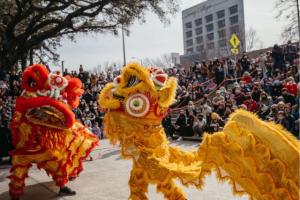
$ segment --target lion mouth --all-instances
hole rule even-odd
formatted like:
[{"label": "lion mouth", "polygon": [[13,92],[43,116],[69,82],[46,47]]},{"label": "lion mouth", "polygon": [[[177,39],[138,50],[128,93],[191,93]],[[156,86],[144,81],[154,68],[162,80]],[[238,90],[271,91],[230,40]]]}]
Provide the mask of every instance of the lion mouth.
[{"label": "lion mouth", "polygon": [[45,96],[40,97],[28,98],[21,97],[17,98],[16,103],[16,111],[21,113],[25,113],[24,116],[26,119],[34,124],[53,128],[62,129],[71,128],[75,121],[75,116],[69,106],[63,103],[52,98]]},{"label": "lion mouth", "polygon": [[37,108],[33,108],[28,110],[25,115],[28,120],[35,124],[41,125],[54,128],[60,128],[62,129],[66,127],[66,118],[65,120],[64,114],[54,107],[48,105],[46,106],[39,107]]}]

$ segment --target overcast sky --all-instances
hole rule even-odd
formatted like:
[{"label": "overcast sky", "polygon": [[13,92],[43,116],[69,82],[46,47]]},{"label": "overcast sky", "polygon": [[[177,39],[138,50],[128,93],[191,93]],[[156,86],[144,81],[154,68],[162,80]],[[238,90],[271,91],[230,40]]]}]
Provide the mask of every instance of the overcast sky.
[{"label": "overcast sky", "polygon": [[[183,53],[183,43],[181,13],[180,11],[204,1],[202,0],[181,0],[181,9],[175,17],[171,19],[171,24],[166,26],[160,22],[156,16],[150,13],[146,17],[146,23],[142,24],[138,22],[131,27],[130,28],[130,36],[125,38],[126,42],[126,53],[127,61],[148,57],[153,58],[158,57],[165,53],[177,52],[181,54]],[[121,35],[117,37],[109,34],[91,34],[89,35],[81,35],[76,38],[77,42],[73,43],[68,41],[63,41],[62,46],[59,50],[61,60],[64,60],[65,66],[70,69],[77,69],[80,64],[84,65],[86,69],[91,69],[107,61],[112,62],[123,62],[122,45]],[[275,43],[281,43],[280,33],[281,33],[284,22],[275,19],[276,12],[274,9],[274,0],[244,0],[245,22],[247,28],[252,27],[256,30],[259,37],[262,40],[265,47],[271,46]]]}]

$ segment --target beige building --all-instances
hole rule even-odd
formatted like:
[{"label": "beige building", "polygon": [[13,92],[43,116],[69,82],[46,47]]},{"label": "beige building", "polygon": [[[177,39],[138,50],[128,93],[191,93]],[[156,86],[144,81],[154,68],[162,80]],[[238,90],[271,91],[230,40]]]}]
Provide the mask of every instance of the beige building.
[{"label": "beige building", "polygon": [[184,50],[184,55],[181,56],[181,63],[198,61],[199,62],[203,60],[212,59],[215,57],[226,57],[231,55],[229,40],[233,33],[237,34],[241,42],[240,51],[244,51],[245,47],[245,34],[244,9],[243,0],[208,0],[182,11],[183,34]]}]

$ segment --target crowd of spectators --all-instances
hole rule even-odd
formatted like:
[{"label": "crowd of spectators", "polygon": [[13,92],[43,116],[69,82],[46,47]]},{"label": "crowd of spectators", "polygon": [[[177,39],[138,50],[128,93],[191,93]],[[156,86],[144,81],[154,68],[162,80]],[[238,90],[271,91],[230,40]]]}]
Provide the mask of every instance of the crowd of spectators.
[{"label": "crowd of spectators", "polygon": [[[296,136],[299,137],[299,124],[300,126],[299,114],[299,49],[290,42],[283,46],[274,45],[271,51],[263,52],[254,58],[249,58],[245,53],[236,61],[230,58],[216,59],[206,62],[196,63],[184,72],[174,73],[179,79],[179,84],[177,101],[170,115],[165,118],[163,123],[165,127],[168,136],[174,138],[179,135],[178,141],[185,136],[202,135],[203,132],[213,132],[222,130],[231,113],[236,109],[241,108],[255,113],[261,118],[266,121],[272,121],[281,125]],[[177,120],[171,120],[174,112],[179,113]]]},{"label": "crowd of spectators", "polygon": [[[247,54],[243,54],[237,62],[231,58],[219,59],[215,59],[200,63],[197,63],[189,68],[175,68],[165,69],[169,76],[174,76],[178,78],[177,102],[173,105],[172,110],[179,110],[179,114],[174,124],[170,115],[166,117],[163,123],[167,133],[171,137],[175,138],[175,135],[183,136],[190,135],[201,135],[204,131],[213,132],[222,129],[229,115],[237,108],[242,108],[256,113],[263,119],[267,121],[273,121],[280,124],[296,135],[298,135],[299,127],[299,84],[299,72],[298,65],[295,61],[299,60],[299,56],[297,47],[289,43],[282,47],[275,44],[272,51],[265,52],[255,58],[248,58]],[[78,119],[82,121],[85,125],[101,138],[103,138],[102,121],[104,113],[98,109],[97,101],[97,97],[101,90],[107,82],[111,82],[115,76],[119,75],[119,70],[109,70],[99,73],[90,73],[84,70],[83,66],[80,66],[78,72],[65,70],[62,74],[80,78],[83,83],[85,91],[78,109],[74,110]],[[16,97],[21,94],[20,82],[21,72],[12,71],[10,74],[4,74],[0,76],[0,128],[7,128],[12,116]]]}]

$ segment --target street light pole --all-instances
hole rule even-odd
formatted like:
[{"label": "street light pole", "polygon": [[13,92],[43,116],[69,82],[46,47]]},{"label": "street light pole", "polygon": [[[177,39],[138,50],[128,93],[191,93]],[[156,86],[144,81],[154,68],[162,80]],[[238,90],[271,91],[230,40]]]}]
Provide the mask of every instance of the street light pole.
[{"label": "street light pole", "polygon": [[297,13],[298,25],[298,36],[299,38],[298,38],[300,42],[300,18],[299,4],[299,0],[296,0],[297,9]]},{"label": "street light pole", "polygon": [[123,50],[123,63],[124,61],[123,65],[126,66],[126,58],[125,45],[125,41],[124,32],[123,23],[122,25],[122,36]]}]

